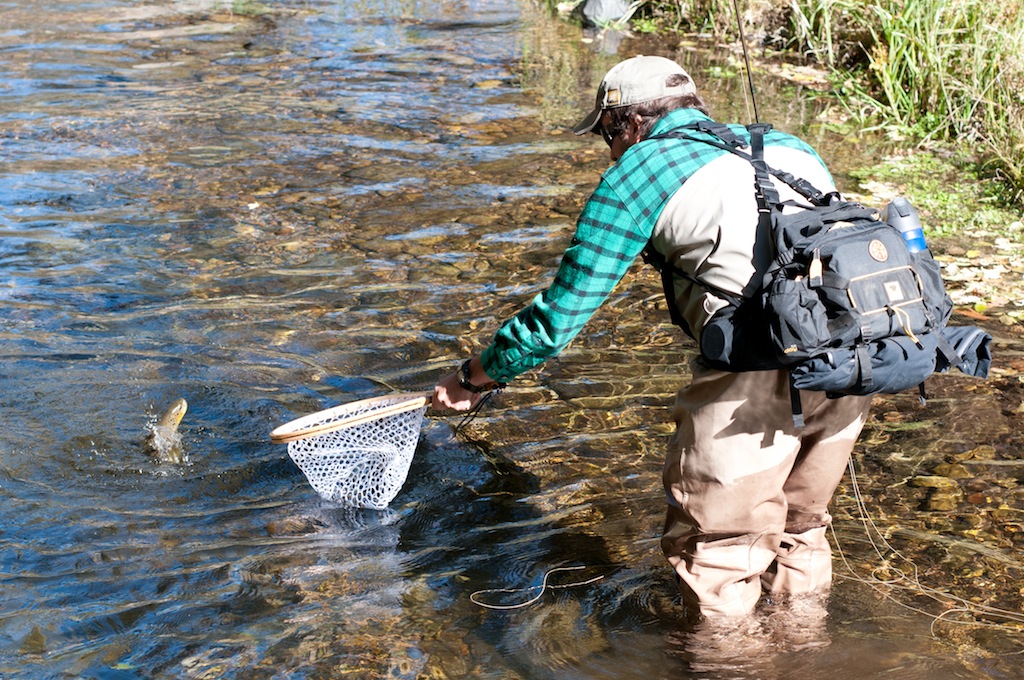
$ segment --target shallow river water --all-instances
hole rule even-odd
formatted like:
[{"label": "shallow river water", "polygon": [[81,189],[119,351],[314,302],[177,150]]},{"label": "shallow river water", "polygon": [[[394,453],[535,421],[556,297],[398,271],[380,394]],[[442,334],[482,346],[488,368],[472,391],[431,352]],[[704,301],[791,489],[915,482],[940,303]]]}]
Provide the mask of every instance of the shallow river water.
[{"label": "shallow river water", "polygon": [[[574,217],[608,160],[600,139],[576,139],[566,129],[589,103],[597,80],[618,58],[613,44],[581,42],[581,32],[523,0],[241,1],[0,0],[0,493],[0,673],[1,677],[618,678],[1024,678],[1021,628],[997,610],[1021,613],[1024,522],[1020,332],[996,327],[997,368],[986,383],[950,376],[937,379],[925,409],[910,394],[881,400],[857,450],[859,497],[849,477],[836,498],[836,539],[843,552],[825,619],[767,606],[747,630],[723,632],[685,626],[657,543],[664,505],[659,476],[670,404],[691,349],[668,324],[656,279],[638,266],[565,354],[513,384],[456,435],[459,416],[429,413],[407,484],[386,511],[350,510],[322,501],[269,433],[277,425],[328,406],[397,391],[428,390],[546,283],[572,233]],[[721,117],[749,120],[742,85],[725,55],[703,48],[624,43],[618,54],[656,50],[686,62]],[[766,85],[762,116],[851,161],[866,152],[859,141],[829,137],[821,109],[796,85]],[[161,463],[145,453],[144,438],[160,411],[180,396],[186,399],[183,464]]]}]

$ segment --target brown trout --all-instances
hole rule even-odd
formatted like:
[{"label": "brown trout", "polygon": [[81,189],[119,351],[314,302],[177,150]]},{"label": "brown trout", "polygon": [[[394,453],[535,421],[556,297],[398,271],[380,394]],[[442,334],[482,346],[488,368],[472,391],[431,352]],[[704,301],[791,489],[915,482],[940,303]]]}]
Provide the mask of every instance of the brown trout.
[{"label": "brown trout", "polygon": [[183,462],[184,458],[181,435],[178,431],[178,427],[186,412],[188,406],[185,399],[179,398],[170,405],[151,428],[145,439],[145,448],[148,454],[160,462],[179,463]]}]

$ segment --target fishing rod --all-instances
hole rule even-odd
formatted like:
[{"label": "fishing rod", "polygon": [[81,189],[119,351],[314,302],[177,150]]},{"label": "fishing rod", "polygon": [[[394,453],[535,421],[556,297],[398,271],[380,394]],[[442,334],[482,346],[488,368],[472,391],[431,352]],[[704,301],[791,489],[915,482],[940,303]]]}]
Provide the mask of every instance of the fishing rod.
[{"label": "fishing rod", "polygon": [[755,123],[759,123],[759,118],[756,101],[755,92],[750,65],[750,61],[741,18],[738,0],[733,0],[740,41],[742,46],[749,88],[754,115]]}]

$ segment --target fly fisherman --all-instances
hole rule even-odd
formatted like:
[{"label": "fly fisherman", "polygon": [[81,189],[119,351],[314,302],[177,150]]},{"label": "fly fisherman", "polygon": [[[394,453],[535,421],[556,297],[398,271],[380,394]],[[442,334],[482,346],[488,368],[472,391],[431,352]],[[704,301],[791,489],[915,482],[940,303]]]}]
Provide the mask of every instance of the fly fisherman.
[{"label": "fly fisherman", "polygon": [[[651,262],[670,262],[703,286],[678,275],[668,279],[670,305],[675,303],[673,318],[705,349],[719,338],[704,327],[710,316],[727,305],[722,295],[747,296],[756,290],[772,256],[759,220],[752,165],[726,150],[692,139],[654,137],[696,122],[714,123],[688,74],[675,62],[661,57],[637,56],[613,66],[599,86],[595,108],[573,128],[576,134],[599,133],[608,145],[613,163],[584,207],[552,285],[498,330],[490,346],[434,387],[433,407],[468,410],[487,392],[556,355],[573,339],[645,248]],[[804,427],[796,428],[787,370],[718,371],[699,358],[691,362],[692,381],[677,394],[673,416],[678,427],[669,444],[664,471],[668,507],[662,545],[687,607],[707,618],[742,616],[753,611],[763,592],[778,596],[826,593],[831,583],[831,549],[825,534],[831,519],[827,509],[870,408],[870,397],[827,398],[822,392],[801,392]],[[805,179],[824,192],[835,188],[830,173],[816,152],[801,139],[773,130],[763,137],[767,165]],[[733,353],[757,357],[767,349],[739,339]],[[798,197],[780,182],[781,200]],[[749,138],[743,125],[728,126],[735,134]],[[704,132],[688,130],[690,137],[709,138]]]}]

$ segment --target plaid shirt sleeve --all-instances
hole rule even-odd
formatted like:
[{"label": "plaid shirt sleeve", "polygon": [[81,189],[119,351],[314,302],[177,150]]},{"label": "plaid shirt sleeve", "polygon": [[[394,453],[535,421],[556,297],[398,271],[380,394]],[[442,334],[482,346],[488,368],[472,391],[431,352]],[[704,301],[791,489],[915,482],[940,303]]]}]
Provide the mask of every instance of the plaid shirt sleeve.
[{"label": "plaid shirt sleeve", "polygon": [[502,326],[482,357],[484,369],[493,379],[505,382],[534,367],[560,352],[580,331],[588,320],[604,302],[646,244],[649,237],[632,218],[621,200],[604,178],[580,215],[572,242],[564,253],[553,283],[547,290],[535,297],[531,304]]},{"label": "plaid shirt sleeve", "polygon": [[[568,345],[607,298],[647,244],[656,222],[667,201],[689,176],[712,159],[727,152],[712,145],[671,139],[662,139],[634,145],[607,171],[579,217],[572,242],[565,252],[554,280],[549,288],[535,297],[531,304],[503,324],[482,356],[483,368],[492,379],[505,382],[553,357]],[[670,113],[651,130],[654,134],[706,117],[692,109],[681,109]],[[772,131],[765,141],[811,149],[798,139]]]}]

